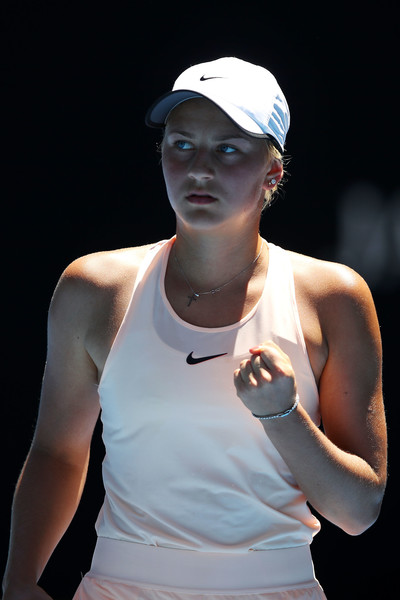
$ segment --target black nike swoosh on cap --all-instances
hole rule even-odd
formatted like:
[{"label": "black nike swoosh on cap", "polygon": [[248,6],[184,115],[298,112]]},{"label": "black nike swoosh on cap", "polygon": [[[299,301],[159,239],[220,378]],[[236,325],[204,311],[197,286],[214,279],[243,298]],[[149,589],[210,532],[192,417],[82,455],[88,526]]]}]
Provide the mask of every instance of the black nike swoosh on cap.
[{"label": "black nike swoosh on cap", "polygon": [[192,352],[187,356],[186,360],[187,364],[191,365],[195,365],[221,356],[227,355],[227,353],[223,353],[214,355],[207,356],[196,358],[193,357],[193,352]]},{"label": "black nike swoosh on cap", "polygon": [[200,81],[204,81],[212,79],[220,78],[224,78],[225,77],[216,76],[206,77],[203,75],[202,77],[201,75]]}]

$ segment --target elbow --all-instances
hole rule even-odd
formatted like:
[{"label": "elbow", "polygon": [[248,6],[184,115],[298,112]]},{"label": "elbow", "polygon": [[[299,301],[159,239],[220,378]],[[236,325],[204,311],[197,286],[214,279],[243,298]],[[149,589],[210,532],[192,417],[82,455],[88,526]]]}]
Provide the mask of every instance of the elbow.
[{"label": "elbow", "polygon": [[383,493],[377,497],[372,499],[368,502],[364,502],[347,514],[347,518],[342,520],[338,524],[344,532],[352,536],[356,536],[360,535],[370,528],[378,519],[380,513],[383,497]]},{"label": "elbow", "polygon": [[380,512],[380,506],[376,508],[377,509],[369,514],[371,515],[366,516],[365,515],[363,519],[359,519],[357,523],[356,523],[346,531],[349,535],[356,536],[360,535],[370,528],[377,520],[379,516]]},{"label": "elbow", "polygon": [[357,520],[352,520],[352,522],[342,525],[342,530],[349,535],[354,536],[358,536],[362,534],[370,528],[374,524],[378,517],[378,514],[377,516],[368,520],[366,519],[355,521]]}]

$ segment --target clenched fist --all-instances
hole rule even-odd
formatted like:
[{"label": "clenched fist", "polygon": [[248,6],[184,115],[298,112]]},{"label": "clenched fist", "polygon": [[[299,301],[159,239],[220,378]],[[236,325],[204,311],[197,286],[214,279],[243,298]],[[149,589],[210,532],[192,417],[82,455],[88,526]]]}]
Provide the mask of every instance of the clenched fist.
[{"label": "clenched fist", "polygon": [[241,361],[240,366],[234,373],[234,382],[238,396],[252,413],[258,416],[273,415],[287,410],[293,405],[296,395],[296,385],[294,371],[289,357],[272,341],[268,341],[250,349],[251,358]]}]

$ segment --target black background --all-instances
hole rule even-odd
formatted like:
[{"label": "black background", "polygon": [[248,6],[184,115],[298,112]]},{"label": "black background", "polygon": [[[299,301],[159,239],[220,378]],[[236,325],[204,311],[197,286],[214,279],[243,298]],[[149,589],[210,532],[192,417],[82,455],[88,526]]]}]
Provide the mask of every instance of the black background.
[{"label": "black background", "polygon": [[[3,388],[1,413],[3,469],[0,568],[2,572],[7,550],[9,511],[14,485],[32,437],[46,348],[46,315],[52,292],[63,269],[73,259],[88,252],[146,243],[171,236],[174,232],[174,218],[167,201],[155,146],[159,135],[144,126],[144,114],[151,101],[170,88],[177,75],[189,65],[231,54],[268,67],[277,77],[291,107],[292,125],[286,142],[291,159],[285,193],[263,218],[262,235],[285,247],[322,258],[337,260],[342,194],[360,183],[378,191],[383,214],[396,204],[400,188],[398,181],[399,93],[398,2],[219,2],[119,3],[23,2],[3,0],[0,37],[2,62],[1,101],[2,206]],[[390,447],[390,480],[379,522],[360,537],[350,537],[323,520],[323,529],[312,545],[317,575],[330,599],[385,598],[396,592],[396,537],[399,533],[395,510],[395,487],[399,452],[396,371],[398,323],[399,276],[398,255],[389,254],[379,280],[370,281],[381,323],[385,357],[385,389]],[[98,431],[94,441],[93,463],[82,505],[71,527],[53,557],[41,583],[58,600],[69,599],[81,576],[88,568],[94,540],[93,523],[103,497],[99,473],[102,451]],[[399,221],[388,218],[398,244]]]}]

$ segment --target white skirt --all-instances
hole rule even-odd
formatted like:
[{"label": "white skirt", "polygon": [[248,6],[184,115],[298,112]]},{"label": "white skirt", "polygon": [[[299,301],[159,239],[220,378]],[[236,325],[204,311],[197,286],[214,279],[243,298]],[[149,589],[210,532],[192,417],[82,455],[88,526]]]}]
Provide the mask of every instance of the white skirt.
[{"label": "white skirt", "polygon": [[73,600],[261,600],[321,600],[327,598],[315,577],[309,546],[262,551],[255,551],[244,554],[198,552],[156,547],[104,538],[98,538],[90,570],[82,580]]}]

